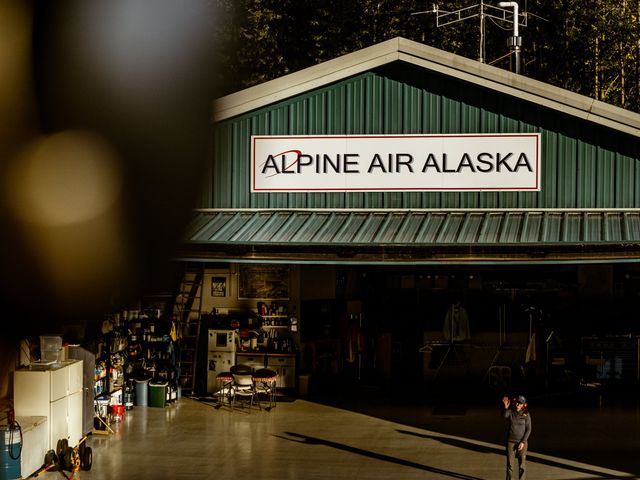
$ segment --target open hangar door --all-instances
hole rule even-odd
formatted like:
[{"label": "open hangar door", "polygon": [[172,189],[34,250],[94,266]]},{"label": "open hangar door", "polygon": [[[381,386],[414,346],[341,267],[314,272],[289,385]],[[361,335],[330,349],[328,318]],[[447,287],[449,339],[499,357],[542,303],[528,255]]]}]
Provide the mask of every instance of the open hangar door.
[{"label": "open hangar door", "polygon": [[[336,277],[336,300],[321,308],[335,321],[332,329],[326,320],[307,340],[333,337],[341,355],[322,371],[326,374],[339,374],[359,381],[387,385],[413,380],[425,385],[435,384],[474,387],[486,386],[501,389],[515,388],[564,390],[582,387],[625,386],[638,383],[639,375],[640,325],[633,314],[640,289],[640,269],[634,264],[573,264],[523,265],[366,266],[338,267]],[[305,312],[312,313],[316,308],[308,305]]]}]

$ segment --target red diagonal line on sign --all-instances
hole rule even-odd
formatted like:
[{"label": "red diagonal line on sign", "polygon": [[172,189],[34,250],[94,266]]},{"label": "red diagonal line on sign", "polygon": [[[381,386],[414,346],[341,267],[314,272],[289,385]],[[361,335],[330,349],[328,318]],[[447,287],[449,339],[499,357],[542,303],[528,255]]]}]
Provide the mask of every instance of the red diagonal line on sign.
[{"label": "red diagonal line on sign", "polygon": [[[284,170],[288,170],[291,167],[298,163],[300,155],[302,154],[301,150],[297,150],[293,149],[291,150],[283,151],[283,152],[273,155],[274,158],[283,155],[287,153],[296,153],[297,155],[294,161],[290,164],[285,166]],[[265,178],[269,178],[273,176],[280,174],[278,173],[274,173],[274,174],[266,176]],[[261,166],[264,166],[265,161]]]}]

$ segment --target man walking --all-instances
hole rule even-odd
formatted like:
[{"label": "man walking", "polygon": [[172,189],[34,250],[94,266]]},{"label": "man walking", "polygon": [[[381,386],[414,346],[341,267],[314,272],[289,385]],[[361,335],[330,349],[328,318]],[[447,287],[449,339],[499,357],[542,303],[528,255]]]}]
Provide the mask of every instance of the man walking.
[{"label": "man walking", "polygon": [[[528,441],[531,431],[531,416],[527,409],[526,397],[520,395],[515,400],[515,408],[510,408],[511,403],[508,397],[503,397],[502,401],[504,406],[503,413],[503,417],[509,419],[509,424],[506,443],[507,463],[506,480],[526,480],[526,454],[528,445]],[[514,469],[517,465],[518,470],[516,475],[514,475]]]}]

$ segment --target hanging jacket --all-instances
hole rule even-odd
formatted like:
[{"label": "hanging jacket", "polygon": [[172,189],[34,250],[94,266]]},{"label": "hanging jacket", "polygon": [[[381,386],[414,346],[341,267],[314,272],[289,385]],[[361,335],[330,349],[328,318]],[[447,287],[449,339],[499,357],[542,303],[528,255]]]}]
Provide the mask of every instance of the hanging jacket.
[{"label": "hanging jacket", "polygon": [[445,340],[449,341],[458,342],[470,339],[469,321],[466,309],[459,304],[453,304],[446,313],[443,328],[443,333]]}]

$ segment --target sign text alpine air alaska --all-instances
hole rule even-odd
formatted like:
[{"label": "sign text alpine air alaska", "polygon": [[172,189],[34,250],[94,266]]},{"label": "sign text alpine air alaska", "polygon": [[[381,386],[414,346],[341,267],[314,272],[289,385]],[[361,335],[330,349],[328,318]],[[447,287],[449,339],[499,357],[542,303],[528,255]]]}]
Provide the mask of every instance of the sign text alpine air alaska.
[{"label": "sign text alpine air alaska", "polygon": [[252,136],[251,192],[405,191],[540,191],[540,133],[520,134],[389,135],[262,136]]}]

